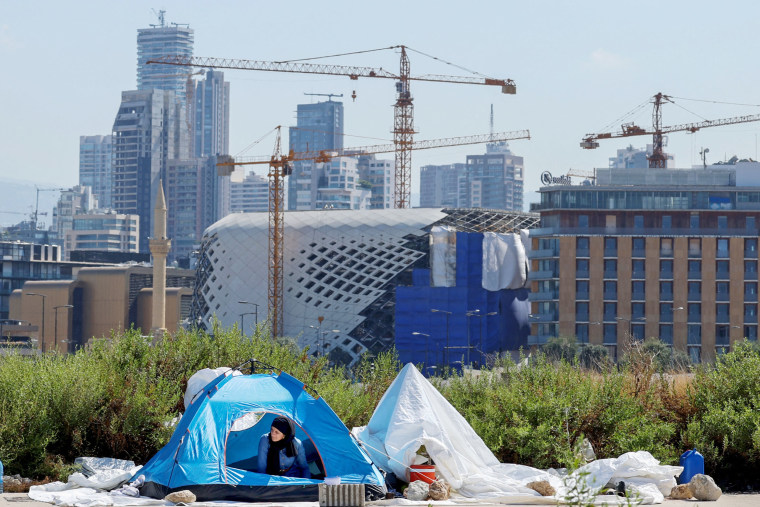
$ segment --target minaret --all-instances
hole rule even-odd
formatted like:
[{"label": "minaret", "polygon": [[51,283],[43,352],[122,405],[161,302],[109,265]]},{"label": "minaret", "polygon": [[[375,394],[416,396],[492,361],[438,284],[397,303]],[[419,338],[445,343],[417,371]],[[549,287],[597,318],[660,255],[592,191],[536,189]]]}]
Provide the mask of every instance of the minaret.
[{"label": "minaret", "polygon": [[159,183],[154,211],[154,234],[149,243],[150,250],[153,258],[153,279],[152,302],[152,326],[151,333],[155,336],[162,336],[166,331],[165,325],[166,301],[166,259],[171,246],[171,241],[166,238],[167,220],[167,210],[161,179]]}]

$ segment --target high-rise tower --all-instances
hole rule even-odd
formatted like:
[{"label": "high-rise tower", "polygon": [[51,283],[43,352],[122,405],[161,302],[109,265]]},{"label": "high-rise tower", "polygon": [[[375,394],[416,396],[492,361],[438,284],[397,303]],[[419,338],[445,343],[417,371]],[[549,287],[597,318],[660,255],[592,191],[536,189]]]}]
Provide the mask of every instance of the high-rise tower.
[{"label": "high-rise tower", "polygon": [[[329,100],[325,102],[320,102],[313,104],[298,104],[297,109],[297,126],[289,128],[289,148],[297,152],[326,150],[327,151],[339,150],[343,148],[343,135],[344,131],[343,118],[343,102]],[[292,175],[288,179],[289,196],[288,201],[288,208],[302,210],[315,209],[320,176],[314,171],[316,164],[313,160],[295,162]]]},{"label": "high-rise tower", "polygon": [[194,84],[194,92],[192,109],[193,113],[192,121],[193,125],[194,147],[193,153],[195,157],[212,156],[229,153],[229,115],[230,83],[224,81],[224,72],[209,70],[205,74],[205,79]]},{"label": "high-rise tower", "polygon": [[99,206],[105,208],[111,207],[112,165],[112,135],[94,135],[92,136],[80,136],[79,167],[79,184],[89,186],[97,197]]},{"label": "high-rise tower", "polygon": [[192,57],[193,53],[194,32],[188,25],[175,23],[166,24],[164,18],[165,11],[161,10],[158,15],[159,23],[148,28],[138,29],[137,44],[138,55],[137,62],[137,90],[143,90],[156,89],[173,91],[180,102],[186,104],[186,85],[189,72],[187,68],[164,65],[148,65],[147,61],[151,59],[169,55],[176,55],[184,57]]}]

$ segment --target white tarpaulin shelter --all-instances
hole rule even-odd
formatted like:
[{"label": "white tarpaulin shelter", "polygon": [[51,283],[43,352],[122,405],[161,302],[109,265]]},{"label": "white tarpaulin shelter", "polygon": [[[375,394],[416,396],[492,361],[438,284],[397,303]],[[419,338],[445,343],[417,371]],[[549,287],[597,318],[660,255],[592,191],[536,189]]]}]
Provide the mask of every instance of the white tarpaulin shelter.
[{"label": "white tarpaulin shelter", "polygon": [[[417,452],[423,444],[435,464],[437,478],[442,478],[451,485],[453,490],[460,496],[502,503],[555,503],[563,498],[574,478],[585,472],[588,485],[598,491],[606,485],[624,481],[629,488],[637,492],[644,504],[661,503],[676,483],[675,477],[683,471],[681,467],[663,466],[646,451],[627,453],[615,459],[596,460],[583,467],[563,481],[559,475],[521,465],[501,464],[468,423],[456,410],[410,362],[402,370],[381,399],[367,426],[353,429],[354,434],[378,466],[404,480],[409,481],[409,467],[420,462]],[[557,498],[541,497],[525,484],[539,480],[547,480],[557,491]],[[615,505],[619,497],[605,495],[597,498]]]}]

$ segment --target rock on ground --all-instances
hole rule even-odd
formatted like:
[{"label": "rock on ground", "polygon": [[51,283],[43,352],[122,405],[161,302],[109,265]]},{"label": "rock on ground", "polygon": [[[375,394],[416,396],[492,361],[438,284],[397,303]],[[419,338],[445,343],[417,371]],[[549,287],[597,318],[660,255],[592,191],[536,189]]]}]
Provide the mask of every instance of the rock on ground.
[{"label": "rock on ground", "polygon": [[554,496],[556,493],[555,489],[552,487],[548,481],[536,481],[528,483],[528,484],[525,486],[536,491],[543,496]]},{"label": "rock on ground", "polygon": [[183,490],[168,494],[164,499],[165,500],[175,503],[191,503],[196,501],[196,497],[191,491],[187,490]]},{"label": "rock on ground", "polygon": [[433,500],[446,500],[450,498],[450,485],[443,480],[439,479],[432,482],[429,486],[429,497]]},{"label": "rock on ground", "polygon": [[673,499],[689,499],[693,497],[693,492],[689,484],[681,484],[672,488],[669,498]]},{"label": "rock on ground", "polygon": [[714,501],[718,499],[722,494],[722,490],[718,487],[710,476],[702,474],[695,474],[689,483],[694,496],[697,500]]},{"label": "rock on ground", "polygon": [[429,486],[427,482],[421,481],[413,481],[409,485],[404,492],[404,496],[409,500],[415,501],[419,501],[426,500],[429,494]]}]

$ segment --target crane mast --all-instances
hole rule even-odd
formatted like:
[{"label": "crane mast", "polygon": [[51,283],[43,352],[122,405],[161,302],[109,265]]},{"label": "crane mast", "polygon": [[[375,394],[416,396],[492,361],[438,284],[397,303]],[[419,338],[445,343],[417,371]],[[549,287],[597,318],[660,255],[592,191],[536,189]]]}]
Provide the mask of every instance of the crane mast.
[{"label": "crane mast", "polygon": [[413,100],[411,95],[409,82],[410,68],[409,60],[404,46],[401,46],[400,79],[396,84],[397,88],[397,99],[394,109],[394,143],[396,147],[395,158],[395,179],[394,208],[410,208],[411,182],[411,147],[413,143],[414,128],[413,123]]}]

